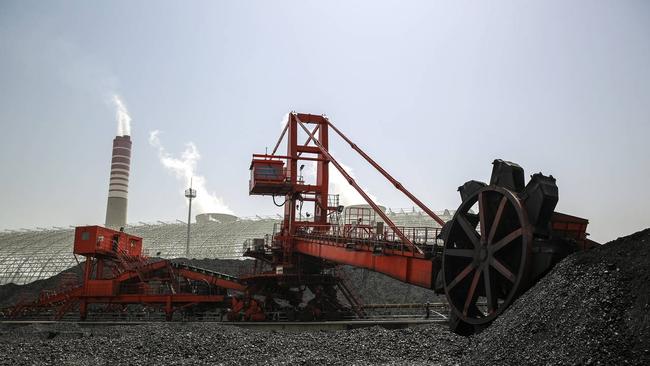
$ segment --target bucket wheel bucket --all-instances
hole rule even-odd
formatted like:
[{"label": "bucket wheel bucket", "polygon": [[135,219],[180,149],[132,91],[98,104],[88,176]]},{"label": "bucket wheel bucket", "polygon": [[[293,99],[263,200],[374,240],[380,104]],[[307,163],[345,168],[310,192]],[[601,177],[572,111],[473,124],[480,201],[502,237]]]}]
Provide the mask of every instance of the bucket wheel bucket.
[{"label": "bucket wheel bucket", "polygon": [[527,289],[532,251],[532,229],[529,223],[526,211],[516,194],[499,186],[491,185],[478,189],[464,200],[451,221],[447,224],[442,267],[444,290],[451,309],[450,325],[455,332],[462,334],[469,334],[486,326],[500,314],[515,300],[519,294]]}]

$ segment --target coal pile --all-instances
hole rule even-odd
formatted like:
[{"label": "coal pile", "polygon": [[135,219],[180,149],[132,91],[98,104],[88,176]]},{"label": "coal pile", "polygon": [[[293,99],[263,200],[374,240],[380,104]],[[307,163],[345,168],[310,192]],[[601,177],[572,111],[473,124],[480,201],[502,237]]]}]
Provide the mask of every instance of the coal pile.
[{"label": "coal pile", "polygon": [[619,239],[587,252],[577,253],[567,258],[556,266],[551,272],[521,297],[500,317],[488,328],[472,339],[472,346],[463,359],[463,364],[538,365],[551,364],[580,365],[650,365],[650,228],[629,236]]},{"label": "coal pile", "polygon": [[443,326],[429,326],[391,331],[376,327],[345,331],[295,332],[256,331],[206,323],[164,323],[147,325],[79,328],[73,325],[54,329],[36,325],[10,330],[0,331],[0,365],[59,365],[63,364],[86,365],[155,365],[162,364],[185,365],[255,365],[259,364],[272,365],[300,364],[315,365],[420,364],[451,365],[458,364],[462,352],[467,346],[467,339],[451,333]]},{"label": "coal pile", "polygon": [[365,269],[348,266],[341,266],[350,288],[359,298],[363,304],[385,304],[418,303],[437,302],[446,301],[444,294],[439,296],[432,290],[404,283],[400,281],[384,275]]},{"label": "coal pile", "polygon": [[76,277],[79,282],[83,275],[83,262],[82,264],[72,267],[50,278],[35,281],[25,285],[17,285],[12,283],[0,286],[0,308],[12,306],[19,302],[30,302],[37,299],[42,290],[54,290],[60,287],[70,276]]}]

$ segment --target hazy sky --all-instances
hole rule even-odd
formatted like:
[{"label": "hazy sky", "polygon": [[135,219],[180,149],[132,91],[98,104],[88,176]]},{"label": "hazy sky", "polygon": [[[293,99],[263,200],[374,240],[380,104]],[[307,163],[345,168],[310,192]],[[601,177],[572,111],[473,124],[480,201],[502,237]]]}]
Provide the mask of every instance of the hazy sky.
[{"label": "hazy sky", "polygon": [[[473,2],[394,1],[388,2],[244,1],[0,1],[0,148],[0,229],[104,223],[112,140],[116,130],[116,107],[112,98],[118,94],[132,117],[133,152],[129,210],[130,222],[186,219],[184,169],[173,165],[184,159],[204,181],[205,195],[240,216],[278,213],[269,198],[247,196],[250,155],[273,145],[279,133],[281,117],[290,110],[326,115],[434,210],[458,207],[457,187],[469,179],[488,180],[494,157],[515,161],[524,167],[527,175],[540,171],[556,177],[560,192],[559,211],[588,218],[593,240],[605,241],[650,226],[650,1],[552,1]],[[412,207],[410,203],[361,161],[342,143],[332,143],[335,156],[352,168],[359,181],[386,207]]]}]

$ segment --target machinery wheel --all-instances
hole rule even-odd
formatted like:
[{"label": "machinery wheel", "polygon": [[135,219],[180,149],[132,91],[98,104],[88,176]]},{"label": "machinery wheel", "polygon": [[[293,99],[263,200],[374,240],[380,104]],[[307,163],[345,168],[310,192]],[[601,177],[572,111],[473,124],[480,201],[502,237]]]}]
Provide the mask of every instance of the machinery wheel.
[{"label": "machinery wheel", "polygon": [[517,196],[509,190],[496,186],[488,186],[480,189],[466,199],[461,205],[455,214],[446,233],[442,268],[444,289],[455,320],[453,327],[463,328],[467,326],[479,328],[495,319],[519,294],[527,288],[532,238],[532,231],[525,210]]}]

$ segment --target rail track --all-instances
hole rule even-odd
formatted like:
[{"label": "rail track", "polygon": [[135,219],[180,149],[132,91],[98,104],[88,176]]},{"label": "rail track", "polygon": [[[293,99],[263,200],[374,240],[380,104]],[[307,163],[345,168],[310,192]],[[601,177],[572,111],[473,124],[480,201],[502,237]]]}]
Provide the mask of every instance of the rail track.
[{"label": "rail track", "polygon": [[[257,322],[202,321],[173,322],[181,327],[193,323],[212,324],[222,326],[229,326],[241,328],[260,330],[312,331],[331,330],[344,330],[364,328],[378,326],[387,329],[401,329],[437,323],[445,323],[446,319],[439,318],[403,317],[394,317],[348,320],[304,322],[293,321]],[[82,328],[121,326],[134,326],[159,323],[164,324],[171,323],[163,319],[143,321],[139,320],[119,321],[78,321],[26,320],[0,320],[0,330],[35,325],[42,327],[44,332],[49,332],[48,327],[60,329],[60,324],[71,325],[76,325]]]},{"label": "rail track", "polygon": [[[171,320],[180,325],[190,323],[207,323],[245,328],[265,330],[340,330],[379,326],[389,329],[398,329],[421,325],[436,323],[447,323],[449,311],[447,303],[441,303],[376,304],[367,304],[363,306],[367,313],[365,318],[347,317],[339,320],[319,321],[289,321],[280,313],[269,316],[275,321],[253,322],[234,322],[226,320],[226,311],[196,313],[190,314],[179,313]],[[59,320],[52,320],[54,314],[42,313],[16,319],[5,317],[0,317],[0,327],[9,328],[31,325],[37,325],[46,326],[56,324],[76,324],[82,327],[111,326],[128,326],[166,322],[165,315],[158,312],[139,312],[127,311],[120,313],[89,312],[87,320],[81,321],[73,314],[68,314]]]}]

